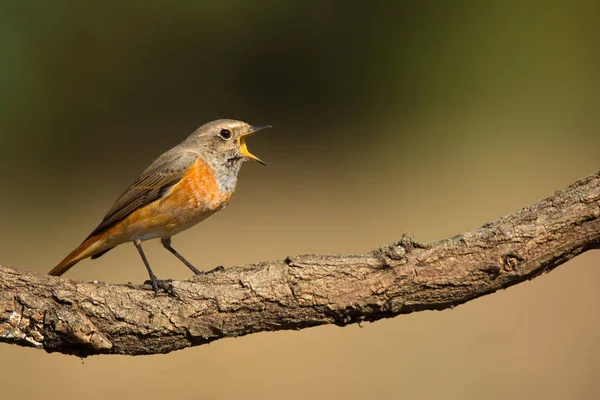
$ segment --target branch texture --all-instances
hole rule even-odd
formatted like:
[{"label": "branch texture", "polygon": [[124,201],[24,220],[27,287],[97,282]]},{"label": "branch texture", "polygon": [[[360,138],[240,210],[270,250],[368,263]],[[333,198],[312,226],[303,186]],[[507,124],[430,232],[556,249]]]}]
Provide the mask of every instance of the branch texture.
[{"label": "branch texture", "polygon": [[420,243],[405,234],[400,241],[360,255],[300,255],[281,260],[231,268],[173,283],[176,296],[161,293],[157,298],[147,286],[81,282],[42,275],[9,267],[0,267],[0,341],[83,357],[95,354],[125,354],[134,355],[164,353],[221,339],[265,331],[296,329],[325,324],[345,325],[365,321],[370,321],[423,310],[442,310],[524,281],[549,271],[587,250],[600,247],[600,171],[580,180],[540,202],[467,233],[432,243]]}]

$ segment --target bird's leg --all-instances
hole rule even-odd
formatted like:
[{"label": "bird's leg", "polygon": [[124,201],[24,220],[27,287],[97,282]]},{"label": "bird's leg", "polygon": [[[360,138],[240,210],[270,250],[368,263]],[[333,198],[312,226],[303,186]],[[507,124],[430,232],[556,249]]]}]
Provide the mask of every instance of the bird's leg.
[{"label": "bird's leg", "polygon": [[204,272],[197,269],[180,254],[171,246],[171,239],[169,238],[161,238],[161,242],[164,247],[175,256],[197,275],[201,275],[205,273]]},{"label": "bird's leg", "polygon": [[170,294],[175,295],[171,282],[160,280],[159,281],[151,269],[151,268],[142,248],[140,239],[135,239],[133,242],[138,250],[150,277],[150,283],[157,297],[159,288],[161,288]]}]

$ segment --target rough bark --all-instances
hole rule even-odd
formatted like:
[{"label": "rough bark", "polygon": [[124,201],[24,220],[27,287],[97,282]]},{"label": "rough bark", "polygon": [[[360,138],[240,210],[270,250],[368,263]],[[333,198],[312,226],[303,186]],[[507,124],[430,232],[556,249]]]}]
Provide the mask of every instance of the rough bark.
[{"label": "rough bark", "polygon": [[162,293],[157,297],[145,286],[81,282],[42,275],[9,267],[0,267],[0,341],[85,357],[94,354],[127,354],[132,355],[165,353],[227,337],[235,337],[257,332],[302,328],[326,324],[344,325],[390,317],[422,310],[442,310],[527,280],[549,271],[587,250],[599,247],[600,239],[600,171],[578,181],[548,198],[473,231],[432,243],[420,243],[405,234],[400,241],[360,255],[300,255],[281,260],[231,268],[173,283],[177,297]]}]

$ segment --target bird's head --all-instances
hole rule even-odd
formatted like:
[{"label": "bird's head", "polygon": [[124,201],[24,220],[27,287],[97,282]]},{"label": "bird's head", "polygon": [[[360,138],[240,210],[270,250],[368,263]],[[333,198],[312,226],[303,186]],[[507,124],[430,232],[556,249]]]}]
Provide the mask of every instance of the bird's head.
[{"label": "bird's head", "polygon": [[246,144],[246,138],[250,135],[271,126],[253,126],[241,121],[226,119],[222,119],[207,123],[198,128],[187,140],[200,147],[202,153],[214,160],[218,160],[227,163],[235,163],[253,160],[265,165],[265,163],[249,151]]}]

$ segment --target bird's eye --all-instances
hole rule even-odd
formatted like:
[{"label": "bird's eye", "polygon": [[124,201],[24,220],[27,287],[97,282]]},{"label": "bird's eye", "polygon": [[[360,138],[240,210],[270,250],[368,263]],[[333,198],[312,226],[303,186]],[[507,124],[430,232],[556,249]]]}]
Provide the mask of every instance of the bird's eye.
[{"label": "bird's eye", "polygon": [[222,139],[227,140],[231,139],[232,135],[230,130],[226,129],[221,129],[219,133],[219,135]]}]

